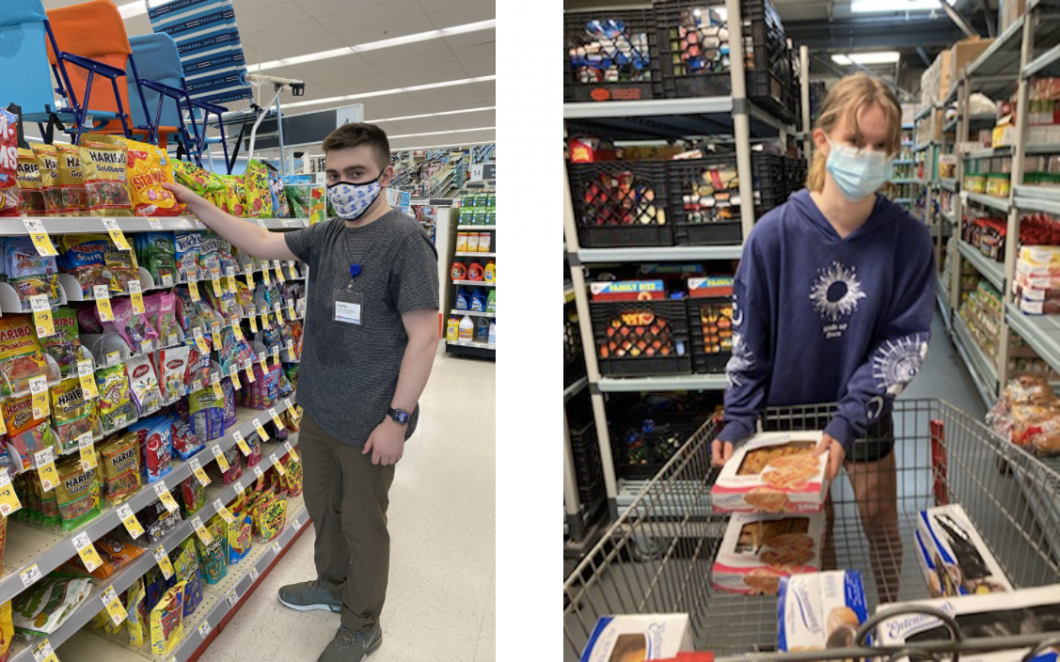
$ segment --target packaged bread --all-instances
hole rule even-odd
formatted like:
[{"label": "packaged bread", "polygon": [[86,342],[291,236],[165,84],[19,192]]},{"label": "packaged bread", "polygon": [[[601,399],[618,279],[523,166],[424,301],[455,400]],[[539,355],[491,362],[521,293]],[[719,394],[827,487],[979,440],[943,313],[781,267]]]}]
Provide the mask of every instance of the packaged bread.
[{"label": "packaged bread", "polygon": [[868,606],[860,572],[843,570],[792,575],[780,578],[778,604],[778,652],[791,652],[854,647],[857,629],[868,617]]},{"label": "packaged bread", "polygon": [[917,522],[917,532],[925,554],[930,559],[941,584],[941,595],[960,595],[994,593],[1012,591],[1013,587],[998,563],[961,506],[957,503],[920,510]]},{"label": "packaged bread", "polygon": [[736,513],[730,518],[712,569],[712,584],[715,589],[735,593],[777,595],[781,577],[804,572],[816,572],[820,567],[820,547],[825,528],[824,512],[791,514]]},{"label": "packaged bread", "polygon": [[810,432],[770,433],[758,434],[739,447],[720,472],[711,490],[713,509],[718,512],[816,512],[822,509],[827,493],[828,483],[825,479],[826,455],[814,456],[813,451],[823,435],[820,431]]}]

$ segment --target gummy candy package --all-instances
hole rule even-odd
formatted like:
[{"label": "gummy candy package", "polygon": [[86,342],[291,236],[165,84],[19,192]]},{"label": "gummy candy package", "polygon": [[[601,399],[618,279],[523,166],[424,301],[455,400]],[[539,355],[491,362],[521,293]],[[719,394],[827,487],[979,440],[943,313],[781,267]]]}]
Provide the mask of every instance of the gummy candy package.
[{"label": "gummy candy package", "polygon": [[139,437],[138,433],[128,433],[113,438],[102,445],[99,449],[100,461],[103,477],[103,493],[109,505],[116,506],[129,499],[141,486]]},{"label": "gummy candy package", "polygon": [[[199,265],[199,257],[202,235],[198,232],[178,232],[174,236],[174,257],[176,268],[181,280],[186,281],[192,272],[197,272]],[[201,274],[197,274],[200,279]]]},{"label": "gummy candy package", "polygon": [[84,470],[79,457],[71,457],[56,463],[56,468],[59,478],[59,484],[55,487],[56,497],[64,531],[71,531],[99,515],[100,505],[99,484],[96,476],[98,467]]},{"label": "gummy candy package", "polygon": [[181,494],[185,515],[189,517],[193,515],[201,509],[206,504],[206,493],[205,489],[194,475],[193,475],[181,481]]},{"label": "gummy candy package", "polygon": [[174,452],[183,460],[187,460],[199,452],[204,449],[205,445],[198,437],[191,428],[189,424],[176,416],[169,416]]},{"label": "gummy candy package", "polygon": [[178,581],[185,584],[184,617],[192,614],[202,601],[203,597],[200,566],[199,560],[195,545],[195,541],[190,538],[184,541],[177,550],[171,553],[171,559]]},{"label": "gummy candy package", "polygon": [[156,416],[133,424],[129,428],[130,432],[135,432],[138,436],[138,442],[143,452],[143,461],[141,469],[148,483],[153,483],[162,479],[172,471],[172,435],[170,422],[166,417]]},{"label": "gummy candy package", "polygon": [[286,194],[282,181],[278,173],[270,169],[268,173],[269,183],[272,201],[274,218],[285,218],[290,216],[290,212]]},{"label": "gummy candy package", "polygon": [[236,564],[250,552],[252,544],[252,516],[244,511],[233,512],[237,521],[228,527],[229,564]]},{"label": "gummy candy package", "polygon": [[39,162],[31,149],[18,148],[17,179],[20,198],[19,211],[20,215],[30,217],[43,217],[46,213]]},{"label": "gummy candy package", "polygon": [[225,187],[224,198],[228,213],[237,217],[246,217],[247,213],[246,204],[246,192],[242,177],[235,175],[218,175]]},{"label": "gummy candy package", "polygon": [[99,397],[97,406],[101,424],[105,432],[121,426],[136,418],[135,407],[132,401],[125,364],[121,363],[114,366],[97,370],[95,376]]},{"label": "gummy candy package", "polygon": [[60,254],[57,261],[60,269],[73,275],[81,286],[83,298],[93,298],[93,287],[101,285],[111,286],[111,272],[107,269],[105,256],[108,240],[107,236],[87,234],[89,235],[63,235],[58,248]]},{"label": "gummy candy package", "polygon": [[162,399],[157,376],[149,356],[145,355],[131,357],[126,362],[129,376],[130,388],[137,411],[139,417],[144,417],[156,411],[161,407]]},{"label": "gummy candy package", "polygon": [[56,631],[72,614],[82,602],[88,599],[93,589],[91,579],[86,577],[75,577],[61,573],[49,573],[12,600],[12,616],[15,632],[32,637],[45,637]]},{"label": "gummy candy package", "polygon": [[225,431],[224,408],[224,398],[217,398],[212,387],[208,386],[189,395],[189,408],[191,416],[191,427],[197,437],[204,442],[211,441],[224,435]]},{"label": "gummy candy package", "polygon": [[185,582],[179,582],[163,594],[158,603],[150,612],[151,651],[155,657],[164,657],[170,654],[182,640],[184,635],[183,626]]},{"label": "gummy candy package", "polygon": [[88,433],[94,436],[98,433],[98,420],[94,400],[85,398],[80,382],[74,379],[68,379],[50,388],[51,410],[55,433],[64,452],[75,452],[78,448],[78,438],[83,434]]},{"label": "gummy candy package", "polygon": [[156,372],[159,376],[160,387],[162,399],[166,402],[171,402],[187,393],[185,378],[189,356],[191,349],[187,346],[179,346],[168,349],[164,349],[154,355],[156,362]]},{"label": "gummy candy package", "polygon": [[4,265],[4,278],[15,290],[20,300],[22,312],[30,312],[32,308],[29,300],[30,296],[47,295],[49,306],[57,306],[60,302],[58,286],[56,257],[40,255],[29,237],[12,237],[3,240]]},{"label": "gummy candy package", "polygon": [[152,276],[157,285],[166,286],[168,276],[168,285],[175,284],[177,274],[175,240],[174,233],[155,231],[135,235],[141,257],[141,262]]},{"label": "gummy candy package", "polygon": [[177,201],[170,192],[161,187],[161,183],[174,183],[173,170],[170,159],[164,151],[152,145],[136,141],[117,135],[90,134],[87,139],[108,143],[124,145],[127,149],[127,178],[134,215],[140,217],[172,217],[184,215],[186,207]]},{"label": "gummy candy package", "polygon": [[126,607],[128,617],[126,621],[129,639],[129,646],[140,647],[145,644],[147,633],[148,612],[146,606],[146,593],[142,576],[140,577],[127,590],[126,594],[127,598]]},{"label": "gummy candy package", "polygon": [[229,465],[229,470],[222,472],[222,484],[227,485],[232,484],[241,478],[243,473],[241,454],[237,446],[233,446],[223,453],[225,458]]},{"label": "gummy candy package", "polygon": [[56,144],[59,177],[64,203],[64,216],[86,216],[88,211],[87,204],[87,196],[80,159],[80,151],[78,147],[67,144]]},{"label": "gummy candy package", "polygon": [[151,543],[157,542],[173,530],[182,520],[178,509],[171,514],[159,500],[154,500],[137,513],[137,517],[144,528]]},{"label": "gummy candy package", "polygon": [[94,216],[121,217],[132,216],[126,172],[127,150],[124,146],[82,141],[79,149],[79,153],[87,199],[87,211]]},{"label": "gummy candy package", "polygon": [[32,149],[37,161],[41,178],[41,189],[45,207],[45,216],[63,216],[65,211],[65,205],[62,186],[59,178],[58,153],[54,145],[33,144]]},{"label": "gummy candy package", "polygon": [[212,539],[209,545],[204,545],[199,537],[195,536],[195,543],[201,561],[204,579],[209,584],[215,584],[221,581],[227,575],[228,545],[228,524],[218,515],[205,522],[204,526]]},{"label": "gummy candy package", "polygon": [[28,390],[30,379],[46,374],[46,365],[37,336],[32,316],[28,315],[3,315],[0,319],[0,394],[6,396]]},{"label": "gummy candy package", "polygon": [[56,361],[60,369],[63,379],[76,373],[76,368],[78,349],[81,347],[76,313],[73,308],[61,307],[52,312],[53,325],[56,333],[41,339],[42,351]]},{"label": "gummy candy package", "polygon": [[224,191],[224,185],[215,174],[200,168],[190,161],[184,161],[172,160],[175,178],[177,182],[187,187],[199,195],[204,197],[210,194]]},{"label": "gummy candy package", "polygon": [[256,160],[251,159],[248,163],[243,178],[247,202],[246,217],[253,218],[268,218],[273,217],[272,190],[269,181],[268,171],[265,166]]},{"label": "gummy candy package", "polygon": [[224,425],[226,429],[233,429],[237,424],[237,419],[235,409],[235,392],[234,385],[230,377],[226,376],[221,381],[222,391],[224,395],[223,410]]}]

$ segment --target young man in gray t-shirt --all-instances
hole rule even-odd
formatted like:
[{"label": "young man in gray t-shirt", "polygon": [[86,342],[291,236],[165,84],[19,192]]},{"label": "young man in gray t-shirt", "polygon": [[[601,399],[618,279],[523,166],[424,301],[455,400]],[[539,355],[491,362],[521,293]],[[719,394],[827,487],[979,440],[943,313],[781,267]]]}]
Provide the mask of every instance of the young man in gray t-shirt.
[{"label": "young man in gray t-shirt", "polygon": [[293,233],[274,233],[224,212],[182,186],[164,184],[198,218],[239,249],[261,259],[301,260],[309,265],[308,298],[297,400],[304,410],[299,443],[304,466],[304,499],[316,531],[315,552],[317,579],[280,588],[280,602],[296,610],[323,609],[341,613],[342,625],[317,662],[358,662],[382,643],[379,617],[385,600],[389,563],[389,537],[386,518],[389,488],[406,442],[418,423],[418,400],[430,375],[438,342],[439,287],[436,250],[417,222],[390,208],[384,191],[393,177],[388,139],[382,130],[371,124],[348,124],[331,133],[323,143],[327,164],[328,197],[340,217]]}]

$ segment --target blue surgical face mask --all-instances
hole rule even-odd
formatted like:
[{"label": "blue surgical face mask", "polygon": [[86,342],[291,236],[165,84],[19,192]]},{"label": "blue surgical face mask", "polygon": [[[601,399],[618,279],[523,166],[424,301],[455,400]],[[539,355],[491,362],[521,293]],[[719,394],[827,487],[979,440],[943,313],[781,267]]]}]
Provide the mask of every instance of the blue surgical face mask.
[{"label": "blue surgical face mask", "polygon": [[372,204],[380,194],[381,190],[378,176],[374,181],[357,184],[353,184],[345,182],[337,182],[327,186],[328,199],[341,219],[352,221],[358,219]]},{"label": "blue surgical face mask", "polygon": [[842,194],[851,201],[859,201],[876,192],[892,175],[894,158],[883,152],[871,150],[859,150],[851,146],[834,144],[826,137],[831,148],[826,163],[826,169],[832,176]]}]

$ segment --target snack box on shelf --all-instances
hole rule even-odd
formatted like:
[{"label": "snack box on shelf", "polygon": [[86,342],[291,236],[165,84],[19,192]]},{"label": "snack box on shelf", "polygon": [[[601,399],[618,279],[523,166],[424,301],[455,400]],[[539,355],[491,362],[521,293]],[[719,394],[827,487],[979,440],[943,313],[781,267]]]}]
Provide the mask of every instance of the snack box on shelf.
[{"label": "snack box on shelf", "polygon": [[822,438],[822,431],[811,432],[762,433],[753,437],[739,448],[721,470],[711,491],[712,504],[716,512],[815,512],[821,510],[827,494],[828,483],[825,478],[826,455],[813,456],[813,451]]},{"label": "snack box on shelf", "polygon": [[778,599],[778,652],[799,651],[853,647],[857,630],[868,617],[868,607],[860,572],[839,570],[824,572],[799,574],[781,578]]},{"label": "snack box on shelf", "polygon": [[732,296],[734,279],[732,276],[708,276],[699,278],[690,278],[687,282],[690,298],[727,298]]},{"label": "snack box on shelf", "polygon": [[666,288],[663,280],[651,280],[649,281],[622,281],[596,282],[590,283],[591,300],[596,301],[628,301],[662,299],[666,299]]},{"label": "snack box on shelf", "polygon": [[693,649],[693,634],[689,615],[685,613],[666,614],[612,615],[600,617],[580,658],[580,662],[611,662],[619,660],[657,660],[676,657],[679,652]]},{"label": "snack box on shelf", "polygon": [[779,590],[780,578],[794,574],[816,572],[820,567],[820,547],[826,524],[824,512],[792,514],[737,513],[731,517],[712,568],[712,584],[715,589],[740,594],[761,594],[776,595]]},{"label": "snack box on shelf", "polygon": [[[924,606],[936,608],[954,617],[964,638],[979,638],[1038,633],[1060,632],[1060,583],[998,594],[958,596],[879,605],[876,613],[898,607]],[[877,646],[900,646],[908,642],[946,641],[952,638],[948,628],[936,617],[926,614],[916,613],[900,615],[879,623]],[[1027,648],[985,653],[965,651],[960,654],[963,662],[1020,662],[1028,652]],[[1055,662],[1058,654],[1051,649],[1032,658],[1030,662]]]},{"label": "snack box on shelf", "polygon": [[919,511],[917,531],[920,535],[920,540],[933,563],[939,576],[942,594],[949,596],[1013,591],[1013,587],[960,505],[952,504]]}]

